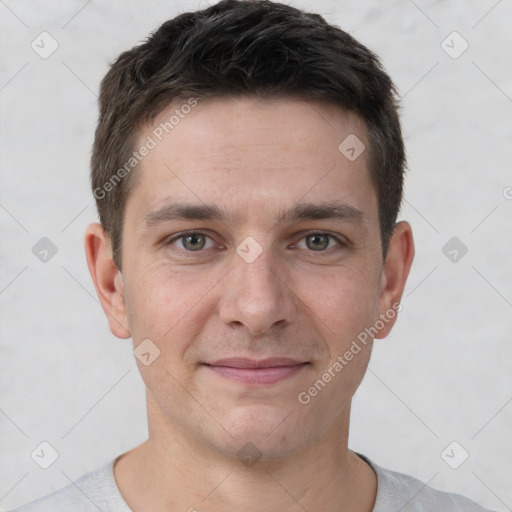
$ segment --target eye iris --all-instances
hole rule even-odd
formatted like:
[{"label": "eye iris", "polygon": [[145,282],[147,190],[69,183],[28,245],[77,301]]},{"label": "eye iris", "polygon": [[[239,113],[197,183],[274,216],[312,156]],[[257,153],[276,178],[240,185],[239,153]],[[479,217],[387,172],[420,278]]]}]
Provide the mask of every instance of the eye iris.
[{"label": "eye iris", "polygon": [[306,242],[308,248],[315,250],[322,250],[328,247],[329,243],[329,239],[328,235],[313,234],[307,237]]},{"label": "eye iris", "polygon": [[203,235],[199,234],[191,234],[183,237],[183,244],[185,248],[189,250],[193,250],[202,249],[205,244],[205,240]]}]

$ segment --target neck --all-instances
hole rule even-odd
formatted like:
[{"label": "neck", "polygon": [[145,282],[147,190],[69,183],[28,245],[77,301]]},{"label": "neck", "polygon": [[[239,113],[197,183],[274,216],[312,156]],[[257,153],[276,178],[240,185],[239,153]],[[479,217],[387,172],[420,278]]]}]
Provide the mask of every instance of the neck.
[{"label": "neck", "polygon": [[247,512],[297,512],[321,510],[327,512],[372,512],[375,499],[377,486],[375,473],[367,463],[347,449],[349,410],[342,427],[327,433],[322,439],[286,457],[242,463],[239,459],[219,452],[214,448],[201,443],[179,428],[150,415],[150,436],[146,442],[123,455],[115,462],[114,473],[120,491],[130,508],[136,512],[180,510],[192,512],[236,510]]}]

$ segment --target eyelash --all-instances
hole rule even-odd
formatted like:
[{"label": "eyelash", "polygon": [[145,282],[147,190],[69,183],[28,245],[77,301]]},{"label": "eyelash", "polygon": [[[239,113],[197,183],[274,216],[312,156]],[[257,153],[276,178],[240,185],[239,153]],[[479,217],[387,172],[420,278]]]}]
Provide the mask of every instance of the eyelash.
[{"label": "eyelash", "polygon": [[334,250],[338,250],[347,246],[347,242],[332,234],[327,232],[319,231],[311,231],[306,233],[301,237],[299,241],[301,241],[313,235],[327,236],[331,239],[336,241],[337,245],[336,247],[328,247],[327,249],[319,251],[308,250],[308,252],[314,253],[325,254],[331,254]]},{"label": "eyelash", "polygon": [[[201,249],[197,251],[191,251],[189,250],[176,248],[173,244],[176,241],[192,235],[201,235],[211,239],[213,241],[212,237],[201,231],[191,231],[183,232],[166,241],[165,245],[169,247],[172,251],[180,253],[180,254],[185,253],[191,254],[204,252],[205,249]],[[339,249],[347,246],[347,243],[331,233],[320,231],[311,231],[304,234],[299,241],[301,241],[313,235],[327,236],[336,241],[337,245],[337,249]],[[322,254],[331,254],[333,247],[326,248],[328,249],[318,251],[310,250],[307,252]]]}]

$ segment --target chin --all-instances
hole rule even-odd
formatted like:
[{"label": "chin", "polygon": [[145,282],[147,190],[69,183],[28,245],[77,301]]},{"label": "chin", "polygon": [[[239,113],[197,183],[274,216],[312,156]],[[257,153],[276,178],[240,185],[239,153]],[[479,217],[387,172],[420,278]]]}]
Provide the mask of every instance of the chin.
[{"label": "chin", "polygon": [[297,421],[296,413],[282,408],[260,404],[236,408],[232,413],[227,415],[223,425],[231,435],[225,437],[228,444],[222,451],[227,451],[231,456],[235,456],[241,460],[247,458],[250,462],[252,458],[262,460],[278,459],[290,454],[306,444],[305,435],[306,427],[303,421]]}]

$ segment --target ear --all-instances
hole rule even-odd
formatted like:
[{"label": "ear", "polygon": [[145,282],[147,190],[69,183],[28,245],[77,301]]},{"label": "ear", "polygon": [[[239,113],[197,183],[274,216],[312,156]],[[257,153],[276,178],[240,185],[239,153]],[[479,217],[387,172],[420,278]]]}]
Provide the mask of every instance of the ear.
[{"label": "ear", "polygon": [[88,266],[97,294],[107,318],[111,332],[119,338],[130,338],[130,332],[126,308],[124,286],[121,273],[117,268],[113,261],[110,241],[100,224],[96,223],[88,226],[85,235],[85,249]]},{"label": "ear", "polygon": [[407,222],[403,221],[396,224],[389,246],[383,267],[381,281],[381,287],[379,301],[379,311],[381,320],[386,320],[381,322],[384,326],[375,337],[379,339],[384,338],[388,335],[396,321],[397,313],[401,308],[399,305],[414,256],[414,244],[411,226]]}]

